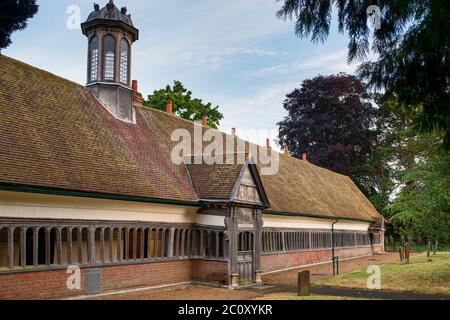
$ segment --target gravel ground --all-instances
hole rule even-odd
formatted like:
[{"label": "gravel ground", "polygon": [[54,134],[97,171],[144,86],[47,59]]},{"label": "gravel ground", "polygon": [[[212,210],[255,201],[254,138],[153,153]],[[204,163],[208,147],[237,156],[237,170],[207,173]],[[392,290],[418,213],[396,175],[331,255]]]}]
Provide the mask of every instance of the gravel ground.
[{"label": "gravel ground", "polygon": [[168,289],[162,291],[129,293],[125,294],[107,296],[92,300],[183,300],[187,301],[204,300],[250,300],[257,297],[258,293],[254,291],[222,289],[198,285],[191,285],[187,286]]},{"label": "gravel ground", "polygon": [[[267,294],[271,294],[275,291],[282,291],[282,287],[297,287],[297,282],[298,272],[304,268],[289,271],[267,275],[263,277],[264,283],[281,287],[274,290],[259,290],[255,289],[241,290],[233,290],[216,288],[198,285],[191,285],[158,291],[143,291],[118,295],[105,296],[97,299],[104,300],[200,300],[251,300],[257,298],[262,298]],[[341,273],[349,272],[373,265],[381,264],[398,259],[398,253],[386,253],[386,254],[340,262],[340,269]],[[330,277],[332,274],[332,268],[331,264],[323,265],[306,268],[311,271],[312,275],[312,280],[319,278]]]}]

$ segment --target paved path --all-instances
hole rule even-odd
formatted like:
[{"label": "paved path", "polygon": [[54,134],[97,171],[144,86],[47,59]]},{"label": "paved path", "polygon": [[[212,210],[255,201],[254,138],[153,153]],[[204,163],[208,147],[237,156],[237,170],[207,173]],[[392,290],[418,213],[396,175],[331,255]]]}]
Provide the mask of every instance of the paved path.
[{"label": "paved path", "polygon": [[[420,294],[408,292],[396,292],[376,290],[347,289],[345,288],[323,287],[311,287],[311,293],[319,295],[332,296],[338,296],[358,298],[378,299],[389,300],[450,300],[450,297],[446,297],[435,295],[430,295]],[[293,292],[297,292],[296,288]]]}]

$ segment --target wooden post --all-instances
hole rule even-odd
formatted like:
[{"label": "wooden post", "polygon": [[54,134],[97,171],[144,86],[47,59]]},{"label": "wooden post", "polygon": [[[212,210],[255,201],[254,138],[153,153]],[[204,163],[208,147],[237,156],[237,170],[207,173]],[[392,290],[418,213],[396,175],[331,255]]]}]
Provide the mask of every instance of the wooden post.
[{"label": "wooden post", "polygon": [[96,264],[96,239],[95,235],[96,231],[94,227],[89,227],[91,228],[87,229],[88,235],[88,264],[91,265],[91,266]]},{"label": "wooden post", "polygon": [[166,230],[168,229],[161,229],[161,258],[163,258],[167,257],[167,253],[165,249],[166,247]]},{"label": "wooden post", "polygon": [[310,271],[308,270],[300,272],[299,271],[298,278],[298,296],[310,296]]},{"label": "wooden post", "polygon": [[121,248],[122,247],[121,243],[122,241],[121,236],[122,238],[122,228],[119,228],[117,234],[117,261],[119,261],[119,262],[123,261],[123,256]]},{"label": "wooden post", "polygon": [[140,231],[140,259],[143,260],[144,260],[145,241],[145,228],[141,228]]},{"label": "wooden post", "polygon": [[25,227],[21,227],[20,230],[20,263],[21,267],[25,267],[26,265],[26,231]]},{"label": "wooden post", "polygon": [[77,242],[78,260],[79,264],[82,265],[83,263],[83,231],[81,227],[78,227],[77,230]]},{"label": "wooden post", "polygon": [[33,266],[36,267],[38,266],[38,230],[40,230],[36,227],[34,228],[33,229],[33,253],[32,251],[33,259]]},{"label": "wooden post", "polygon": [[[50,237],[51,229],[49,228],[45,228],[45,265],[49,266],[50,264],[50,242],[51,244]],[[56,264],[55,262],[54,264]]]},{"label": "wooden post", "polygon": [[427,250],[427,258],[428,262],[429,262],[433,261],[431,259],[431,241],[428,241]]},{"label": "wooden post", "polygon": [[410,246],[408,242],[405,246],[405,259],[407,264],[411,263],[410,262]]},{"label": "wooden post", "polygon": [[[159,258],[158,253],[159,232],[159,228],[155,228],[154,237],[154,255],[155,259]],[[178,254],[178,251],[177,252]]]},{"label": "wooden post", "polygon": [[132,234],[132,259],[135,260],[137,259],[137,235],[138,229],[136,228],[134,228],[131,230]]},{"label": "wooden post", "polygon": [[67,234],[67,263],[68,265],[72,265],[73,261],[72,256],[72,249],[73,251],[72,244],[72,230],[71,228],[67,228],[66,230]]},{"label": "wooden post", "polygon": [[7,229],[8,235],[8,267],[9,269],[13,269],[14,267],[14,229],[16,228],[11,227]]},{"label": "wooden post", "polygon": [[125,256],[124,260],[127,261],[129,260],[129,232],[130,232],[129,228],[127,228],[125,229],[124,248]]},{"label": "wooden post", "polygon": [[405,261],[404,256],[404,252],[402,247],[400,247],[399,250],[400,260],[401,264],[404,264]]},{"label": "wooden post", "polygon": [[100,259],[101,263],[105,264],[105,239],[104,235],[105,231],[105,228],[100,228],[100,239],[99,243]]},{"label": "wooden post", "polygon": [[114,238],[113,231],[114,231],[113,228],[109,228],[109,261],[112,262],[113,262],[113,236]]}]

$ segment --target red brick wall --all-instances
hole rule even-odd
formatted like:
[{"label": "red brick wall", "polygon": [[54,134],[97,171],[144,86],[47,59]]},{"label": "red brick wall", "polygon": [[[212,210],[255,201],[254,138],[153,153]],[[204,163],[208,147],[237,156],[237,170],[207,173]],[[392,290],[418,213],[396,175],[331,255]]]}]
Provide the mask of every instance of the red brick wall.
[{"label": "red brick wall", "polygon": [[[332,250],[322,250],[320,251],[290,253],[262,256],[261,261],[263,274],[265,272],[275,271],[317,263],[331,261],[332,259]],[[372,253],[370,246],[365,248],[337,249],[334,254],[342,259],[353,257],[368,255]],[[382,247],[380,246],[375,248],[375,252],[382,252]]]},{"label": "red brick wall", "polygon": [[[227,262],[201,260],[183,260],[177,261],[134,265],[101,267],[102,293],[135,288],[174,284],[196,280],[201,281],[227,281]],[[0,275],[0,300],[11,299],[52,299],[79,296],[84,295],[85,269],[82,269],[81,290],[68,290],[66,284],[69,274],[64,270],[4,274]],[[293,253],[263,256],[261,261],[263,272],[278,270],[331,260],[331,250],[324,251]],[[343,258],[366,255],[371,253],[371,248],[360,248],[356,249],[337,249],[335,254]],[[382,252],[382,245],[375,248],[377,252]]]},{"label": "red brick wall", "polygon": [[224,262],[201,260],[193,260],[193,268],[192,279],[200,281],[216,281],[227,282],[228,272],[228,262]]},{"label": "red brick wall", "polygon": [[[101,272],[102,286],[102,293],[135,288],[175,284],[194,280],[205,281],[218,281],[227,279],[227,262],[221,262],[201,260],[184,260],[178,261],[133,265],[104,267],[100,268]],[[85,269],[81,269],[81,290],[68,290],[66,283],[70,275],[66,273],[66,270],[62,270],[8,274],[4,274],[0,275],[0,300],[13,299],[51,299],[73,297],[84,295]]]}]

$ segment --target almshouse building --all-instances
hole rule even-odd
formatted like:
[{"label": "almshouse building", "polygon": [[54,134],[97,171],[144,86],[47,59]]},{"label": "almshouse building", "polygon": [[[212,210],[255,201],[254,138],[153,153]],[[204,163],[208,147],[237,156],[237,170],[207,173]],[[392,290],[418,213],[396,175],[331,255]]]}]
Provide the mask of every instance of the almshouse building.
[{"label": "almshouse building", "polygon": [[[233,149],[232,159],[240,157],[245,161],[229,164],[209,164],[193,161],[199,155],[193,141],[190,154],[181,164],[173,163],[171,155],[178,142],[171,141],[173,132],[182,129],[192,134],[199,129],[204,132],[210,128],[178,118],[170,110],[163,112],[142,107],[142,97],[130,74],[132,45],[140,36],[125,8],[119,9],[110,1],[103,9],[97,5],[81,28],[89,41],[87,83],[85,87],[0,54],[0,299],[63,298],[135,288],[213,281],[232,287],[261,282],[261,274],[332,260],[333,253],[341,258],[363,256],[383,251],[383,219],[349,178],[284,154],[279,155],[279,171],[274,175],[261,175],[263,165],[254,158],[251,150],[273,153],[269,146],[255,146],[232,135],[216,132],[226,145],[244,145],[244,152]],[[67,266],[79,266],[81,271],[81,289],[67,287]]]}]

